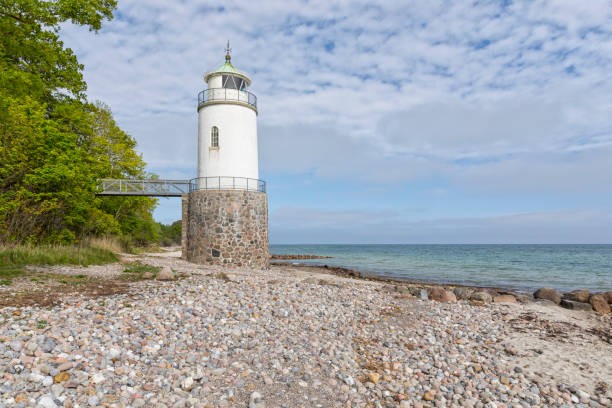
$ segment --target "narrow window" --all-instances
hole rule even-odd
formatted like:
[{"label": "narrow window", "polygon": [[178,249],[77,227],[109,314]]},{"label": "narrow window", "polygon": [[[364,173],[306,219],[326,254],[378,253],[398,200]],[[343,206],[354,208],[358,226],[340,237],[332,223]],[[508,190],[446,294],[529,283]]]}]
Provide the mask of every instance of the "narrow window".
[{"label": "narrow window", "polygon": [[211,147],[215,148],[218,147],[219,147],[219,132],[218,127],[214,126],[213,126],[211,130]]}]

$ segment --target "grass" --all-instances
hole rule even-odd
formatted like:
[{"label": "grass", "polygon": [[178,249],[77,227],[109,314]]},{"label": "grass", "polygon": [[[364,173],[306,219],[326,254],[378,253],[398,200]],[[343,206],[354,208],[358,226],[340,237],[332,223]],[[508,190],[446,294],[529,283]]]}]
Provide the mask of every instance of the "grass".
[{"label": "grass", "polygon": [[99,265],[118,261],[117,256],[109,250],[97,247],[87,246],[41,246],[35,247],[19,246],[13,247],[4,247],[0,248],[0,265],[80,265],[84,266],[93,265]]},{"label": "grass", "polygon": [[117,237],[111,236],[107,236],[103,237],[90,237],[85,240],[85,245],[87,246],[99,248],[115,253],[125,252],[125,250],[120,241]]},{"label": "grass", "polygon": [[22,276],[26,273],[25,265],[82,265],[82,266],[106,264],[118,261],[117,256],[110,250],[104,248],[82,245],[84,246],[20,246],[6,247],[0,246],[0,284],[6,285],[10,285],[14,278]]},{"label": "grass", "polygon": [[151,273],[154,279],[160,268],[158,267],[137,263],[132,263],[127,265],[126,263],[127,267],[123,272],[120,278],[126,280],[140,280],[144,279],[144,273]]}]

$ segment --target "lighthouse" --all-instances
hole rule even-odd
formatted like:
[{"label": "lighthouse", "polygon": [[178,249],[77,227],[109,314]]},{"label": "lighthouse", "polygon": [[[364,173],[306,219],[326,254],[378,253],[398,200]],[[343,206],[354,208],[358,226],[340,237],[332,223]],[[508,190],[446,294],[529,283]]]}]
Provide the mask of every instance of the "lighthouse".
[{"label": "lighthouse", "polygon": [[225,63],[216,69],[204,75],[204,79],[208,87],[198,94],[198,173],[199,183],[217,183],[222,188],[235,187],[228,185],[230,181],[244,187],[258,179],[257,111],[257,98],[250,90],[251,80],[247,75],[234,67],[231,61],[229,42],[226,48]]},{"label": "lighthouse", "polygon": [[228,42],[225,52],[225,63],[204,75],[206,88],[198,94],[197,108],[198,116],[198,177],[190,181],[189,194],[183,195],[183,257],[189,261],[204,264],[216,264],[262,268],[269,267],[268,222],[268,207],[265,181],[259,179],[257,128],[258,105],[256,96],[250,91],[251,78],[233,66],[231,59],[231,50]]}]

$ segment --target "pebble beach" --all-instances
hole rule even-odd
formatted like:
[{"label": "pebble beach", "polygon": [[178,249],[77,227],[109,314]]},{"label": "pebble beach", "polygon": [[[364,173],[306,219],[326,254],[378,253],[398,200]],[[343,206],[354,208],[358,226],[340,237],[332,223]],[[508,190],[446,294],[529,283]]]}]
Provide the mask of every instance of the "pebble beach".
[{"label": "pebble beach", "polygon": [[[263,271],[195,265],[179,259],[180,251],[162,254],[122,255],[122,262],[136,262],[159,267],[167,276],[130,282],[99,293],[93,288],[84,293],[59,294],[52,304],[10,304],[17,290],[32,291],[32,282],[1,289],[0,328],[0,407],[479,407],[612,407],[612,328],[609,314],[563,309],[545,302],[510,303],[460,300],[434,301],[385,282],[355,279],[280,264]],[[120,263],[102,267],[53,267],[54,274],[89,275],[99,279],[115,279],[121,268]]]}]

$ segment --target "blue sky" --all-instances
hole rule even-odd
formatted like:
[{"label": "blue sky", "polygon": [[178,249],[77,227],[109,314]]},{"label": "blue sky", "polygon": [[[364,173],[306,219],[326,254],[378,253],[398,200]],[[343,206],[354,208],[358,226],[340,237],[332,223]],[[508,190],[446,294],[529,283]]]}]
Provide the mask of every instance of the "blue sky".
[{"label": "blue sky", "polygon": [[[236,1],[202,2],[191,0],[177,2],[120,0],[115,19],[96,34],[69,25],[62,32],[66,45],[74,50],[85,67],[89,99],[109,103],[121,127],[135,137],[149,170],[165,178],[190,178],[196,176],[196,94],[206,86],[201,75],[223,63],[225,41],[231,40],[234,66],[250,74],[259,106],[260,177],[269,184],[270,243],[612,243],[612,3],[608,1],[387,1],[376,4],[354,1]],[[162,199],[154,217],[164,223],[180,219],[180,199]]]}]

